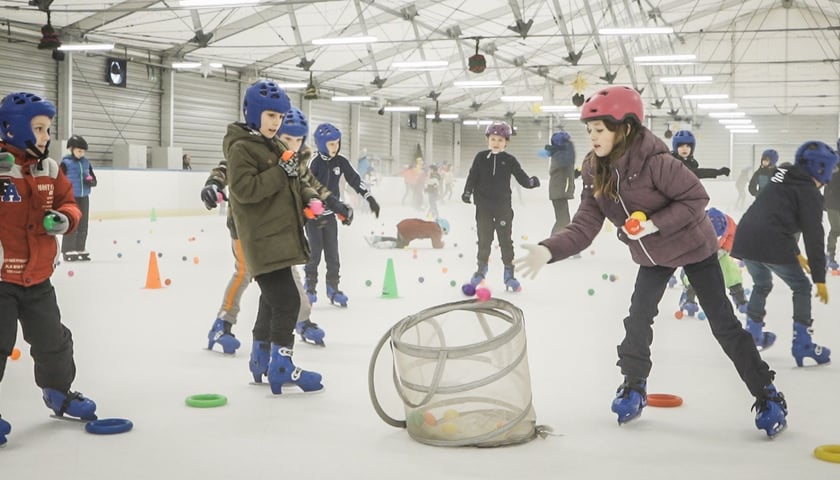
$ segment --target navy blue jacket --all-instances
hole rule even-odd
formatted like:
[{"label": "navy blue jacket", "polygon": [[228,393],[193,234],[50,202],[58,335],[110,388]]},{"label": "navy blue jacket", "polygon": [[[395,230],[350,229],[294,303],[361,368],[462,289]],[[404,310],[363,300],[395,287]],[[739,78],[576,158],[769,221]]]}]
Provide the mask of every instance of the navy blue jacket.
[{"label": "navy blue jacket", "polygon": [[575,152],[574,145],[570,142],[566,142],[563,146],[546,145],[546,150],[550,152],[551,156],[549,172],[549,197],[551,200],[560,199],[570,199],[574,198],[575,187],[574,182],[575,177],[574,174]]},{"label": "navy blue jacket", "polygon": [[504,151],[494,154],[489,149],[481,151],[475,156],[466,181],[464,192],[474,196],[474,205],[494,208],[511,206],[511,193],[510,182],[511,176],[515,177],[518,183],[526,188],[535,188],[530,185],[529,177],[525,172],[515,157]]},{"label": "navy blue jacket", "polygon": [[798,264],[797,257],[799,253],[796,234],[802,232],[813,283],[824,283],[826,270],[824,243],[824,231],[822,221],[823,198],[811,175],[801,167],[786,163],[777,168],[768,183],[739,221],[732,248],[731,257],[773,264]]},{"label": "navy blue jacket", "polygon": [[309,167],[311,172],[321,184],[327,187],[335,198],[340,200],[341,196],[339,185],[342,174],[349,185],[358,193],[363,196],[367,196],[369,192],[366,185],[362,180],[359,174],[352,165],[344,156],[338,155],[330,159],[318,152],[314,155]]},{"label": "navy blue jacket", "polygon": [[824,208],[827,210],[840,210],[840,170],[835,170],[829,183],[824,187]]}]

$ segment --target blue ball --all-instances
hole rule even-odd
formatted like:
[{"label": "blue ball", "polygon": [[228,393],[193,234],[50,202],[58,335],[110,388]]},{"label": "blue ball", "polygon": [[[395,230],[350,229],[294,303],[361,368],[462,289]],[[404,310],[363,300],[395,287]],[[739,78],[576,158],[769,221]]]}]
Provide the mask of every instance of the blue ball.
[{"label": "blue ball", "polygon": [[466,283],[462,285],[461,289],[465,296],[474,296],[476,292],[476,287],[470,283]]},{"label": "blue ball", "polygon": [[697,316],[698,319],[701,320],[706,320],[706,316],[704,312],[700,312]]}]

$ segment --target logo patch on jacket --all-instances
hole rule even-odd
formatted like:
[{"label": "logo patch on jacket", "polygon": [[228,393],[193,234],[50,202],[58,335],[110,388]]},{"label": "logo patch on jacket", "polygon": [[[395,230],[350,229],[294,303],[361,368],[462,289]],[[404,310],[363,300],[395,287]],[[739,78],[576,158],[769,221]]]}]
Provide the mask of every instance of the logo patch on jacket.
[{"label": "logo patch on jacket", "polygon": [[0,185],[0,188],[3,192],[2,197],[0,197],[0,202],[18,203],[22,201],[21,197],[14,183],[5,179]]},{"label": "logo patch on jacket", "polygon": [[338,176],[342,175],[341,174],[341,170],[339,166],[337,166],[332,169],[333,175]]}]

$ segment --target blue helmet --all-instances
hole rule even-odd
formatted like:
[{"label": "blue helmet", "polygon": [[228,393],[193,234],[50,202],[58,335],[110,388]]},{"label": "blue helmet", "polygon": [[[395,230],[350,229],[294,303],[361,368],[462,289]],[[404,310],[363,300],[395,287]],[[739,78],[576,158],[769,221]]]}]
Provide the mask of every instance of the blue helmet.
[{"label": "blue helmet", "polygon": [[32,130],[31,122],[34,117],[44,115],[52,119],[56,114],[56,108],[52,103],[33,93],[21,92],[7,94],[0,102],[0,135],[5,142],[22,150],[30,148],[37,150],[36,139]]},{"label": "blue helmet", "polygon": [[438,218],[437,217],[436,222],[440,227],[442,230],[444,234],[448,234],[450,230],[450,225],[448,221],[446,219],[442,218]]},{"label": "blue helmet", "polygon": [[804,168],[813,177],[823,184],[827,184],[831,179],[833,171],[838,162],[838,154],[826,144],[820,141],[807,141],[796,150],[795,159],[796,164]]},{"label": "blue helmet", "polygon": [[278,135],[282,134],[286,134],[293,137],[303,137],[305,141],[308,131],[308,120],[300,109],[293,107],[288,111],[286,112],[284,118],[278,131]]},{"label": "blue helmet", "polygon": [[[328,154],[330,150],[325,146],[328,141],[341,140],[341,133],[339,129],[330,123],[323,123],[317,127],[314,133],[314,137],[317,149],[323,154]],[[340,149],[340,143],[339,145],[339,151]]]},{"label": "blue helmet", "polygon": [[713,207],[707,210],[706,213],[710,220],[714,228],[717,237],[723,236],[727,229],[728,225],[728,220],[726,214],[717,209]]},{"label": "blue helmet", "polygon": [[777,163],[779,157],[778,152],[774,149],[766,149],[762,154],[761,159],[767,158],[770,162],[770,166],[775,166]]},{"label": "blue helmet", "polygon": [[261,116],[263,111],[270,110],[280,113],[284,113],[291,109],[291,103],[289,98],[285,91],[272,81],[268,81],[260,80],[249,86],[246,90],[243,101],[243,113],[247,126],[254,130],[259,130],[261,123]]},{"label": "blue helmet", "polygon": [[555,146],[563,146],[571,141],[571,137],[567,132],[563,131],[559,131],[554,133],[551,137],[550,143]]},{"label": "blue helmet", "polygon": [[691,148],[690,152],[693,154],[696,144],[696,140],[694,136],[691,131],[685,130],[679,130],[673,135],[672,140],[672,149],[675,153],[679,145],[689,144]]}]

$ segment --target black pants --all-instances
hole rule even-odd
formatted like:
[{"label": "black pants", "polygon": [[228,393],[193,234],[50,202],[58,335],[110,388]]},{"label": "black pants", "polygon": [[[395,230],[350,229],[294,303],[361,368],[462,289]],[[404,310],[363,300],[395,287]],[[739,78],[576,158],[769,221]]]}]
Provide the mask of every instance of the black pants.
[{"label": "black pants", "polygon": [[74,232],[63,236],[61,249],[62,253],[77,251],[81,252],[86,250],[86,239],[88,234],[89,214],[89,197],[76,197],[75,200],[82,214],[78,226]]},{"label": "black pants", "polygon": [[310,221],[305,224],[305,228],[311,251],[310,261],[304,267],[307,286],[314,289],[318,279],[318,269],[323,251],[326,263],[326,283],[338,290],[340,263],[339,255],[337,219],[335,215],[330,215],[319,222]]},{"label": "black pants", "polygon": [[[703,261],[683,267],[705,313],[714,336],[732,362],[751,393],[757,397],[762,396],[763,388],[773,382],[773,373],[759,355],[751,335],[744,329],[734,313],[732,305],[727,296],[717,254],[714,254]],[[625,338],[618,347],[618,365],[624,375],[646,379],[651,371],[650,349],[653,339],[653,319],[658,313],[657,306],[675,269],[670,267],[643,267],[639,268],[628,317],[624,318]]]},{"label": "black pants", "polygon": [[61,323],[61,317],[54,289],[52,283],[48,280],[39,284],[28,287],[8,283],[0,282],[0,382],[4,375],[7,358],[12,353],[17,335],[17,326],[19,320],[23,333],[23,338],[30,346],[30,353],[34,361],[34,373],[36,384],[42,388],[50,388],[65,392],[69,390],[75,377],[76,371],[73,356],[73,343],[71,331]]},{"label": "black pants", "polygon": [[256,322],[252,332],[254,341],[269,342],[290,348],[294,345],[294,330],[301,304],[300,296],[292,273],[291,266],[254,277],[258,284],[261,291]]},{"label": "black pants", "polygon": [[555,221],[551,233],[554,234],[570,223],[570,216],[568,203],[568,199],[562,198],[552,200],[555,216]]},{"label": "black pants", "polygon": [[476,205],[476,221],[478,240],[477,263],[482,264],[487,264],[490,255],[493,238],[495,232],[500,247],[503,265],[508,266],[512,265],[514,254],[512,238],[512,222],[514,215],[513,209],[509,205],[497,208]]}]

